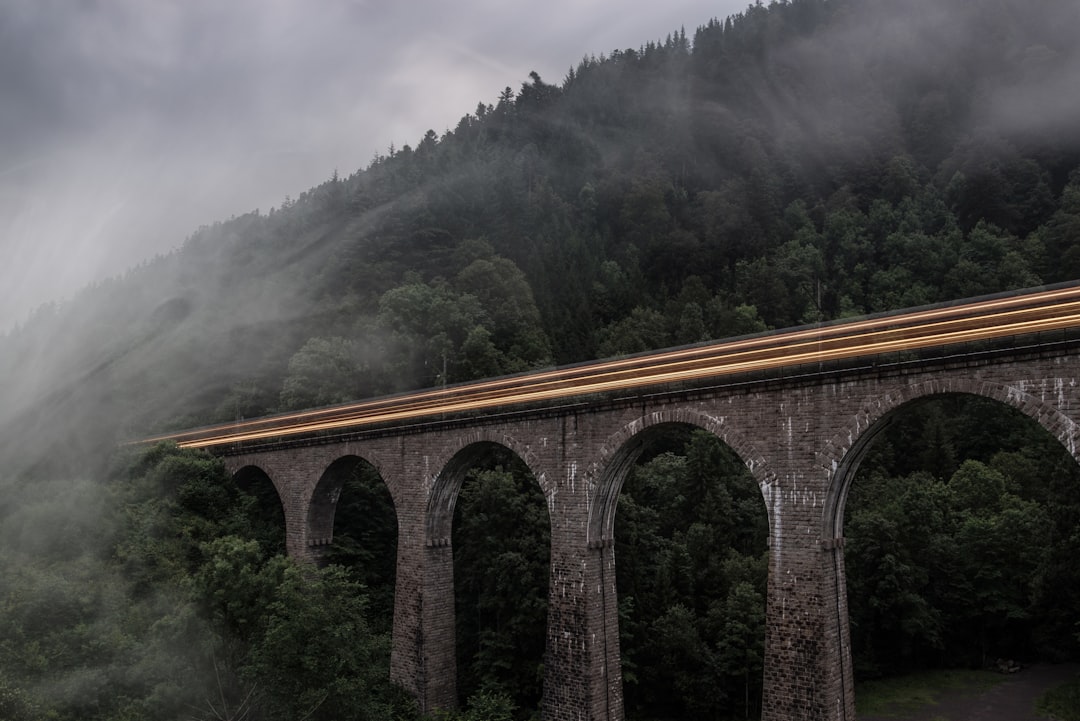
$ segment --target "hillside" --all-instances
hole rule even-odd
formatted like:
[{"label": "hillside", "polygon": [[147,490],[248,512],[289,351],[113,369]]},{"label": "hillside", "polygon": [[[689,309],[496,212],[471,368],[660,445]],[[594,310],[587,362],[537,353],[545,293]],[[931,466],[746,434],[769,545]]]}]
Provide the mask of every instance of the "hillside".
[{"label": "hillside", "polygon": [[[453,129],[424,136],[263,212],[250,212],[197,229],[179,249],[77,293],[71,302],[42,307],[0,342],[0,604],[0,716],[12,718],[219,718],[255,699],[251,718],[296,718],[325,704],[314,718],[410,716],[382,673],[393,588],[394,518],[388,494],[372,468],[349,480],[330,568],[299,570],[281,555],[280,507],[270,492],[251,497],[210,457],[159,447],[144,455],[116,452],[116,442],[166,430],[1080,278],[1080,23],[1080,5],[1052,0],[792,0],[752,5],[743,13],[633,48],[586,56],[557,83],[535,75],[464,115]],[[1080,471],[1060,446],[1026,419],[974,399],[950,398],[909,411],[886,431],[862,463],[849,510],[847,565],[856,673],[869,677],[933,665],[979,664],[992,650],[1052,660],[1076,658],[1077,574],[1071,561],[1080,550]],[[685,432],[647,451],[622,490],[618,524],[619,590],[627,706],[633,717],[743,717],[759,710],[767,525],[759,492],[729,449],[703,434]],[[453,525],[458,601],[458,626],[462,695],[491,687],[509,694],[525,715],[539,696],[547,575],[544,499],[519,462],[499,456],[469,475]],[[491,578],[493,547],[518,553],[522,578]],[[329,625],[349,640],[293,653]],[[462,719],[509,718],[499,698],[480,697],[489,710]],[[501,525],[476,518],[505,507],[516,509]],[[1039,532],[1046,545],[1013,542]]]},{"label": "hillside", "polygon": [[42,309],[0,344],[7,410],[74,397],[107,400],[127,435],[617,354],[1080,277],[1076,240],[1080,111],[1068,90],[1080,76],[1078,52],[1064,28],[1075,27],[1076,7],[1047,1],[939,8],[927,2],[801,1],[750,6],[745,13],[641,47],[583,59],[558,86],[533,75],[516,93],[508,87],[493,106],[481,104],[442,137],[433,132],[346,177],[335,177],[264,214],[252,213],[197,230],[180,250],[82,292],[70,304]]}]

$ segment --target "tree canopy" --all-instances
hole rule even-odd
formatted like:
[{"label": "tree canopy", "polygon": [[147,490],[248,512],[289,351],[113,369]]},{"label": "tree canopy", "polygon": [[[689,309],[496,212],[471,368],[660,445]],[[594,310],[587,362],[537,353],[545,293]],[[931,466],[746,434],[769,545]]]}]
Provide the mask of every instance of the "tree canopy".
[{"label": "tree canopy", "polygon": [[[340,539],[327,568],[309,574],[284,557],[273,491],[257,478],[229,479],[211,457],[160,446],[140,457],[101,451],[152,433],[1080,278],[1080,123],[1074,86],[1080,5],[1050,0],[942,3],[925,0],[776,0],[643,45],[582,57],[557,84],[532,73],[442,133],[433,132],[277,205],[198,228],[182,247],[39,309],[0,339],[0,714],[10,719],[258,718],[410,718],[414,710],[386,681],[395,522],[374,469],[359,466],[343,487]],[[853,652],[860,677],[930,665],[977,664],[997,654],[1048,659],[1077,658],[1080,479],[1073,459],[1017,419],[956,399],[904,411],[868,453],[851,490],[845,524]],[[760,689],[765,557],[760,492],[715,438],[686,434],[644,455],[620,495],[616,540],[626,700],[632,716],[753,715]],[[506,719],[530,713],[539,686],[534,629],[544,614],[544,507],[518,469],[499,458],[474,470],[458,501],[459,597],[474,613],[460,621],[462,686],[472,699],[462,719]],[[486,537],[475,520],[497,507],[511,510],[514,535]],[[530,591],[516,599],[505,581]]]}]

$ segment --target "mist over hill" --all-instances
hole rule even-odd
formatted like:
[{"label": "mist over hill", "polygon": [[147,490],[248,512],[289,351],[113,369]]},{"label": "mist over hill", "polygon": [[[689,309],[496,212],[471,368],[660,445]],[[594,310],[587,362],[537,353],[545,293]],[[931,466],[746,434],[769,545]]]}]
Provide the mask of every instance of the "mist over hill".
[{"label": "mist over hill", "polygon": [[[792,0],[750,5],[744,12],[634,48],[587,55],[559,80],[532,74],[491,104],[480,103],[443,135],[433,132],[261,211],[234,217],[194,230],[180,248],[41,308],[0,339],[0,569],[0,598],[11,602],[0,639],[0,715],[15,718],[188,718],[210,688],[231,706],[259,687],[264,718],[292,718],[320,678],[274,676],[294,644],[269,641],[313,637],[304,613],[344,626],[368,612],[362,593],[392,609],[393,582],[336,570],[304,577],[279,553],[280,518],[267,519],[212,458],[159,447],[142,456],[115,451],[119,442],[163,431],[1080,278],[1080,46],[1080,5],[1052,0]],[[1080,485],[1075,464],[1052,438],[975,402],[953,399],[896,422],[868,458],[855,497],[868,499],[849,525],[892,544],[849,546],[851,588],[916,620],[885,628],[871,607],[852,605],[856,666],[869,675],[977,657],[967,633],[992,621],[1009,645],[1035,657],[1076,660],[1076,597],[1054,590],[1074,587]],[[713,439],[692,434],[650,454],[634,472],[620,510],[620,543],[639,543],[619,578],[640,584],[623,638],[628,707],[706,715],[753,713],[761,661],[719,652],[760,642],[766,566],[764,508],[737,458]],[[1025,544],[1008,562],[1037,580],[979,591],[1011,615],[1005,620],[972,608],[959,581],[985,571],[974,550],[1012,549],[1015,529],[1054,529],[1056,545]],[[510,463],[483,470],[462,496],[465,507],[521,507],[537,528],[509,524],[523,546],[543,546],[543,497],[529,510],[518,491],[535,485]],[[387,718],[397,702],[378,668],[386,639],[360,623],[348,672],[377,690],[370,717]],[[492,655],[489,668],[460,666],[476,686],[502,665],[537,686],[535,667]],[[709,591],[693,595],[699,608],[671,607],[668,576]],[[687,575],[694,538],[712,550],[705,580]],[[325,719],[363,692],[347,683],[328,692]],[[746,644],[712,639],[739,608]],[[910,539],[962,550],[943,558],[901,545]],[[940,506],[939,525],[926,532],[900,533]],[[686,664],[673,690],[652,681],[675,672],[663,652]],[[948,484],[988,489],[974,507]],[[674,529],[691,517],[698,531],[665,536],[648,523]],[[687,633],[695,648],[649,646]],[[528,562],[542,594],[547,562]],[[377,479],[353,500],[386,492]],[[473,569],[490,565],[478,541]],[[957,580],[925,592],[927,577]],[[375,516],[347,498],[353,518]],[[371,536],[397,527],[389,514]],[[873,645],[878,637],[894,643],[887,655]]]},{"label": "mist over hill", "polygon": [[79,293],[70,303],[42,308],[0,343],[5,413],[47,418],[52,406],[105,404],[109,427],[128,435],[521,370],[1066,279],[1080,275],[1075,229],[1080,105],[1080,54],[1068,33],[1079,13],[1073,5],[1051,2],[959,3],[801,0],[764,6],[641,47],[586,57],[557,85],[534,74],[516,91],[508,87],[495,104],[478,106],[442,137],[433,132],[347,176],[336,176],[265,213],[251,213],[196,230],[181,249]]}]

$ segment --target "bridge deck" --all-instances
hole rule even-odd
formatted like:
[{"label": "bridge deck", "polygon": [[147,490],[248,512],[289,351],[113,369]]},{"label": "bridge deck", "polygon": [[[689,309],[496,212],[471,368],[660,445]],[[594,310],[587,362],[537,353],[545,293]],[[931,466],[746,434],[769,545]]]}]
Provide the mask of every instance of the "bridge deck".
[{"label": "bridge deck", "polygon": [[624,393],[662,392],[665,388],[723,384],[815,367],[842,366],[849,369],[860,361],[880,365],[918,357],[920,353],[935,349],[985,348],[995,342],[1024,343],[1029,335],[1032,343],[1046,344],[1048,333],[1062,334],[1080,329],[1080,285],[1071,285],[982,298],[817,326],[796,328],[657,352],[451,386],[153,436],[138,442],[148,443],[171,439],[184,447],[214,447],[340,432],[367,427],[396,427],[465,414],[568,404],[591,397]]}]

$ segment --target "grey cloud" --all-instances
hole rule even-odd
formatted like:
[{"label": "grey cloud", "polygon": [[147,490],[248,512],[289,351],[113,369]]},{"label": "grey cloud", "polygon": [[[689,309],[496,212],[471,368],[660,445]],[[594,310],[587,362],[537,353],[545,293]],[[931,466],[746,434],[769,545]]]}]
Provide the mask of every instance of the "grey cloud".
[{"label": "grey cloud", "polygon": [[9,263],[0,264],[0,284],[6,295],[0,309],[0,334],[41,302],[68,297],[82,285],[179,245],[199,225],[275,204],[325,180],[335,168],[348,175],[394,144],[415,143],[429,127],[441,133],[481,101],[493,103],[502,87],[518,88],[532,69],[554,84],[584,56],[644,44],[684,24],[688,29],[746,7],[744,2],[690,0],[669,4],[561,0],[544,7],[475,0],[453,4],[428,0],[406,3],[353,0],[230,0],[0,1],[0,245]]}]

